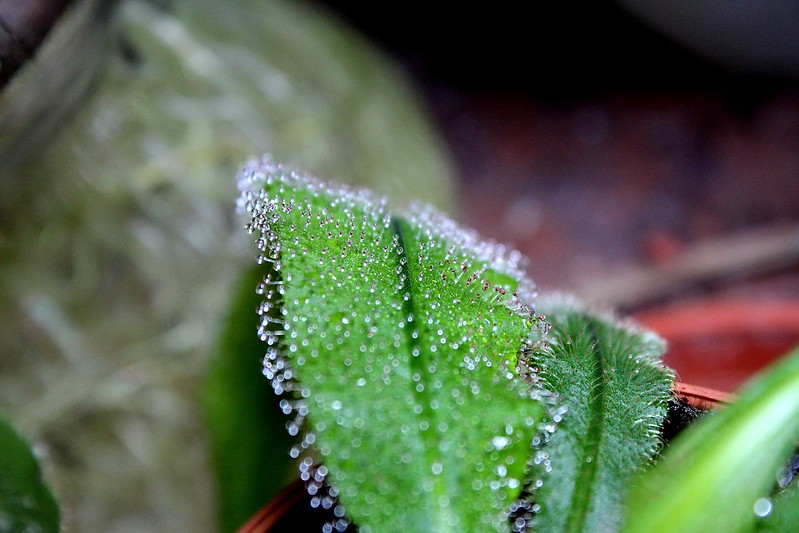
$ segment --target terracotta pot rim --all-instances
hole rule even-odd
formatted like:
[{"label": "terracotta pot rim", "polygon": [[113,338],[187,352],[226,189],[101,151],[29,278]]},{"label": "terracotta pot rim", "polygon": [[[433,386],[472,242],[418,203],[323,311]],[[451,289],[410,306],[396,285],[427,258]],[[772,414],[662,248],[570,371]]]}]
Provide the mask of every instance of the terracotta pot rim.
[{"label": "terracotta pot rim", "polygon": [[700,410],[708,410],[732,403],[735,397],[731,394],[706,387],[689,384],[679,381],[675,381],[672,388],[673,393],[676,398]]}]

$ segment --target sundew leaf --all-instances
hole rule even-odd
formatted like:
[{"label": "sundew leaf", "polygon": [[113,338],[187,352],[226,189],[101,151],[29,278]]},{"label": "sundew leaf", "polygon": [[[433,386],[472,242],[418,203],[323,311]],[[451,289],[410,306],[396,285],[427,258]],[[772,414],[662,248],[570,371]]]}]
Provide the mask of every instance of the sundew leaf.
[{"label": "sundew leaf", "polygon": [[592,312],[564,299],[553,298],[540,303],[539,310],[553,326],[548,334],[549,350],[533,355],[531,364],[536,367],[545,387],[560,396],[567,412],[545,449],[549,456],[538,469],[552,470],[550,475],[541,474],[533,483],[538,514],[534,518],[533,527],[536,532],[601,532],[618,530],[624,515],[623,498],[632,479],[648,465],[659,444],[659,425],[666,412],[673,375],[660,361],[665,345],[655,334],[623,323],[607,315]]},{"label": "sundew leaf", "polygon": [[[430,208],[418,207],[405,217],[387,213],[384,202],[366,192],[335,187],[292,172],[266,160],[250,162],[240,173],[241,202],[252,218],[248,228],[257,234],[261,261],[273,267],[258,289],[263,294],[261,336],[268,346],[263,367],[276,392],[292,391],[295,399],[285,399],[282,406],[298,416],[290,431],[298,433],[303,422],[306,430],[298,451],[306,454],[300,469],[313,494],[326,477],[347,515],[363,531],[507,531],[509,506],[521,492],[533,440],[541,430],[547,408],[545,394],[518,373],[518,353],[536,349],[529,332],[544,326],[530,306],[534,288],[521,274],[518,255],[479,240]],[[312,466],[312,455],[320,455],[322,466]],[[319,499],[321,506],[333,504],[324,493]],[[333,525],[343,529],[345,519]]]},{"label": "sundew leaf", "polygon": [[669,446],[663,458],[643,478],[631,496],[629,505],[630,513],[624,532],[696,532],[721,531],[733,533],[753,531],[764,511],[761,499],[769,497],[776,485],[776,474],[788,459],[799,437],[799,348],[744,387],[734,403],[704,417],[681,433]]},{"label": "sundew leaf", "polygon": [[39,464],[30,449],[28,444],[1,415],[0,418],[0,531],[55,533],[59,532],[59,509],[54,497],[43,480]]}]

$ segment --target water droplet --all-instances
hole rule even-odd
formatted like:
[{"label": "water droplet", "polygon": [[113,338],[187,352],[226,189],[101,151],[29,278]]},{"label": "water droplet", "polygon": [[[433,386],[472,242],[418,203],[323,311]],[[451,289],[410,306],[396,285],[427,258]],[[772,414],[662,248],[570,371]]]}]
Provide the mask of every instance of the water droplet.
[{"label": "water droplet", "polygon": [[754,513],[758,516],[762,518],[768,516],[772,512],[773,506],[772,501],[768,498],[760,498],[754,503],[753,507]]},{"label": "water droplet", "polygon": [[505,436],[495,436],[492,440],[493,447],[497,450],[501,450],[505,448],[510,442],[510,438]]}]

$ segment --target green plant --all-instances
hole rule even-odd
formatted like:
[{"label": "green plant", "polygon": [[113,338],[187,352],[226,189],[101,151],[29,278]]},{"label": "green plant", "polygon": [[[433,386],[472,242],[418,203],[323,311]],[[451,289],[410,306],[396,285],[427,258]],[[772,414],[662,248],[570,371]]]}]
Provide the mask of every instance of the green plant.
[{"label": "green plant", "polygon": [[[302,176],[267,159],[251,163],[242,171],[242,206],[250,215],[249,230],[256,235],[260,264],[244,276],[208,377],[204,397],[218,475],[221,527],[232,532],[299,470],[316,504],[334,512],[325,530],[345,530],[354,523],[360,531],[541,531],[637,533],[659,531],[787,532],[796,528],[799,497],[794,481],[797,460],[784,467],[799,440],[799,348],[750,384],[730,407],[705,416],[664,448],[658,432],[665,416],[673,375],[659,360],[665,345],[656,335],[558,295],[536,300],[535,287],[522,273],[518,254],[479,239],[428,207],[414,207],[406,213],[392,213],[378,196]],[[59,512],[26,443],[0,419],[0,531],[57,531]]]},{"label": "green plant", "polygon": [[[428,207],[413,207],[408,213],[392,214],[379,197],[306,177],[266,160],[250,163],[241,173],[242,205],[250,215],[249,231],[256,234],[259,257],[258,311],[264,370],[288,419],[289,433],[297,438],[291,452],[318,505],[336,507],[330,529],[343,530],[352,519],[361,531],[614,531],[649,531],[652,524],[641,525],[641,491],[628,495],[629,486],[652,483],[662,468],[645,474],[661,448],[658,430],[666,411],[672,375],[659,361],[665,345],[654,335],[559,297],[536,303],[534,286],[522,275],[517,254],[478,239]],[[795,365],[775,369],[780,386],[769,380],[763,387],[783,411],[799,408],[799,394],[784,385],[799,376]],[[776,472],[760,468],[757,489],[732,490],[739,498],[722,498],[715,513],[767,494]],[[773,471],[797,435],[795,426],[782,424],[783,429],[758,445],[767,450]],[[752,429],[739,422],[728,422],[732,409],[707,422],[723,426],[734,451]],[[670,509],[671,517],[683,516],[681,527],[700,529],[707,513],[702,509]],[[700,466],[685,467],[699,477],[723,484],[734,469],[724,463],[704,472]],[[241,437],[243,428],[258,432],[249,421],[239,426],[227,419],[227,434]],[[674,464],[674,456],[701,447],[679,443],[662,463]],[[731,445],[706,436],[698,438],[708,450]],[[236,390],[217,386],[209,406]],[[742,403],[739,417],[757,417],[757,409]],[[235,351],[223,349],[217,362],[223,369]],[[752,519],[742,524],[743,532],[766,523]],[[216,453],[221,462],[228,452],[217,440]],[[224,413],[219,409],[210,417],[212,428]],[[676,485],[665,492],[676,495],[686,488]],[[229,476],[236,467],[229,464],[219,471]]]},{"label": "green plant", "polygon": [[49,488],[43,481],[40,467],[28,444],[4,418],[0,415],[0,531],[9,532],[23,531],[28,532],[55,533],[59,530],[59,508]]}]

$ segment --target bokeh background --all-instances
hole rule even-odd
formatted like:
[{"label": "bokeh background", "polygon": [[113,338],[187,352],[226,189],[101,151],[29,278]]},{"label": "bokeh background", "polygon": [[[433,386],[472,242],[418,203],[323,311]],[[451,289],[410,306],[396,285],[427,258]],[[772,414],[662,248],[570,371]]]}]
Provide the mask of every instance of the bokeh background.
[{"label": "bokeh background", "polygon": [[483,235],[515,246],[529,258],[529,271],[543,292],[565,290],[634,316],[662,332],[672,344],[671,361],[684,380],[729,389],[741,381],[740,363],[750,370],[799,340],[799,90],[799,6],[794,2],[672,2],[667,10],[653,2],[599,2],[522,8],[504,0],[478,10],[416,1],[367,5],[345,1],[75,0],[31,62],[0,94],[0,409],[35,442],[64,510],[64,531],[216,531],[215,499],[207,439],[198,399],[235,282],[253,258],[235,212],[235,172],[244,159],[264,153],[327,178],[373,187],[400,204],[416,197],[431,202]]}]

